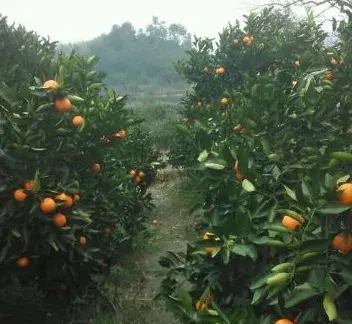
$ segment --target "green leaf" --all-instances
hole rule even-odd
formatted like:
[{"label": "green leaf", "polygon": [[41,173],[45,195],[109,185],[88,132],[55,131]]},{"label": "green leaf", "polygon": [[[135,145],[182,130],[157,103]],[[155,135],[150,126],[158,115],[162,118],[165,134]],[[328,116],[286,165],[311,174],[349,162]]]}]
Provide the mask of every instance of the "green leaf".
[{"label": "green leaf", "polygon": [[235,244],[231,247],[231,251],[236,254],[243,256],[247,256],[251,258],[255,262],[258,256],[256,248],[252,245],[239,244]]},{"label": "green leaf", "polygon": [[205,167],[216,170],[221,170],[225,168],[227,166],[225,165],[216,163],[208,162],[203,164],[205,165]]},{"label": "green leaf", "polygon": [[342,177],[339,178],[336,182],[337,185],[339,185],[346,182],[350,179],[350,175],[349,174]]},{"label": "green leaf", "polygon": [[12,229],[11,231],[12,235],[13,235],[17,238],[21,237],[21,235],[19,231],[15,229]]},{"label": "green leaf", "polygon": [[242,188],[247,192],[253,192],[255,191],[255,187],[254,186],[249,180],[245,179],[242,182]]},{"label": "green leaf", "polygon": [[340,214],[345,211],[351,208],[349,207],[351,206],[346,206],[342,205],[338,202],[328,202],[330,203],[326,203],[324,206],[317,210],[319,212],[323,214],[331,214],[335,215]]},{"label": "green leaf", "polygon": [[295,287],[293,291],[285,298],[285,306],[286,308],[290,308],[306,300],[314,297],[320,294],[321,294],[321,292],[315,289],[308,283],[304,283],[304,284]]},{"label": "green leaf", "polygon": [[296,193],[285,185],[284,186],[284,187],[286,191],[286,192],[290,198],[296,201],[297,201]]},{"label": "green leaf", "polygon": [[330,156],[335,159],[341,161],[348,162],[352,162],[352,154],[347,152],[343,152],[339,151],[340,152],[336,152],[330,153]]},{"label": "green leaf", "polygon": [[277,247],[284,247],[285,245],[285,243],[281,241],[272,239],[268,237],[260,237],[255,239],[254,238],[253,243],[254,243],[258,245],[274,246]]},{"label": "green leaf", "polygon": [[189,293],[189,292],[184,289],[183,289],[179,292],[178,297],[178,298],[186,309],[190,312],[192,309],[192,298]]},{"label": "green leaf", "polygon": [[207,150],[203,150],[199,155],[197,160],[200,162],[204,162],[208,157],[208,153]]}]

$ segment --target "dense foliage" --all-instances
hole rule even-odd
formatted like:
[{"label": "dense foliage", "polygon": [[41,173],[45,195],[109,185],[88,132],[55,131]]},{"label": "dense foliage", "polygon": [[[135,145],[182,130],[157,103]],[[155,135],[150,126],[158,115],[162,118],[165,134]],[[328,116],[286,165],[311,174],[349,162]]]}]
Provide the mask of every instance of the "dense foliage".
[{"label": "dense foliage", "polygon": [[117,262],[120,256],[130,245],[135,235],[145,228],[148,212],[152,206],[151,197],[147,190],[154,178],[159,157],[148,137],[140,128],[141,119],[125,108],[126,97],[118,95],[103,84],[103,75],[93,70],[97,57],[84,58],[74,55],[55,55],[55,44],[43,39],[21,27],[8,26],[5,18],[0,19],[0,39],[2,58],[0,65],[0,287],[5,288],[15,282],[38,287],[45,292],[69,302],[77,293],[82,297],[83,292],[97,283],[92,276],[103,272],[106,267]]},{"label": "dense foliage", "polygon": [[73,49],[79,54],[84,56],[97,55],[100,57],[100,61],[97,65],[97,69],[107,73],[107,77],[106,82],[111,85],[116,86],[118,90],[126,91],[135,93],[142,90],[148,90],[153,86],[157,88],[163,88],[169,85],[175,86],[181,82],[180,78],[174,70],[173,66],[174,62],[185,57],[185,50],[191,47],[191,39],[190,35],[182,25],[176,24],[167,25],[156,17],[153,17],[153,22],[144,29],[136,30],[131,23],[127,22],[120,25],[114,25],[109,34],[104,34],[90,41],[65,45],[60,48],[67,52]]},{"label": "dense foliage", "polygon": [[311,12],[306,20],[300,21],[290,15],[267,8],[260,13],[247,15],[244,29],[237,23],[224,29],[216,46],[208,39],[196,39],[188,60],[180,62],[179,69],[194,88],[184,99],[183,121],[177,125],[179,140],[172,150],[170,157],[173,163],[185,167],[204,194],[204,202],[200,209],[203,214],[199,241],[194,245],[189,246],[186,253],[170,253],[161,260],[161,264],[169,269],[168,275],[163,282],[161,293],[172,309],[187,323],[275,323],[279,324],[306,323],[351,323],[352,274],[351,270],[352,232],[351,222],[352,186],[349,182],[352,162],[351,141],[352,29],[352,20],[333,21],[333,31],[340,39],[332,48],[325,45],[326,34],[315,22]]}]

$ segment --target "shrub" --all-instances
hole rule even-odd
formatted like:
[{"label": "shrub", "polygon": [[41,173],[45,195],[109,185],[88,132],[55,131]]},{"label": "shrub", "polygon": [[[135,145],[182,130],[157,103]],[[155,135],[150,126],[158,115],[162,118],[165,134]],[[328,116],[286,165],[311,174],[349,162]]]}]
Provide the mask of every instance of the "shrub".
[{"label": "shrub", "polygon": [[[89,287],[94,286],[93,275],[102,273],[105,267],[118,262],[118,255],[126,250],[136,233],[143,229],[148,212],[152,206],[151,197],[147,190],[155,175],[158,154],[147,139],[147,135],[139,129],[140,118],[130,113],[125,107],[126,97],[118,95],[103,84],[103,75],[94,71],[93,67],[97,61],[96,57],[84,58],[74,55],[55,55],[55,45],[23,29],[7,25],[3,17],[0,23],[1,44],[4,44],[4,59],[0,66],[0,258],[1,286],[9,285],[14,278],[23,284],[38,285],[40,289],[55,296],[70,297],[81,294]],[[128,174],[132,167],[141,175],[138,179]]]},{"label": "shrub", "polygon": [[[347,323],[352,314],[347,302],[351,298],[350,279],[350,236],[351,232],[349,190],[350,184],[338,187],[350,180],[351,146],[350,112],[352,103],[349,89],[351,85],[351,21],[334,22],[334,28],[339,34],[340,41],[332,47],[324,46],[326,35],[310,13],[305,21],[299,21],[285,13],[266,8],[259,14],[250,14],[243,30],[238,24],[225,28],[215,49],[209,39],[196,39],[188,60],[180,63],[179,70],[193,86],[193,91],[185,96],[183,113],[188,125],[178,124],[179,144],[184,156],[180,163],[187,168],[204,193],[203,216],[201,236],[195,245],[188,247],[187,254],[168,254],[160,263],[170,270],[163,283],[161,292],[171,308],[189,323],[273,323],[280,318],[291,324],[295,318],[301,323],[325,323],[340,318],[340,323]],[[198,300],[205,307],[195,307]],[[187,146],[192,141],[192,150]]]}]

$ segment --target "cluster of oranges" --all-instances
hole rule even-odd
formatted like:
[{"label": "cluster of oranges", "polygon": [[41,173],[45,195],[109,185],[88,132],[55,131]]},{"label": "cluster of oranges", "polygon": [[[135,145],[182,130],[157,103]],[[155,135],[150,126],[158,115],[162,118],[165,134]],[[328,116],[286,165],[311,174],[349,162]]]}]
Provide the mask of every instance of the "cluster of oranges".
[{"label": "cluster of oranges", "polygon": [[[52,197],[46,197],[42,199],[40,203],[39,208],[43,213],[48,214],[52,214],[52,222],[55,227],[61,228],[66,226],[67,222],[67,218],[64,214],[60,212],[56,212],[59,207],[63,209],[69,209],[76,203],[80,200],[80,196],[77,193],[72,196],[64,193],[60,193]],[[26,180],[23,184],[23,188],[16,189],[13,195],[16,202],[24,202],[27,198],[29,194],[38,192],[38,186],[34,180]],[[20,267],[27,267],[29,263],[29,258],[25,257],[21,257],[17,259],[17,265]],[[82,245],[86,244],[87,240],[84,236],[81,236],[79,240]]]},{"label": "cluster of oranges", "polygon": [[[352,252],[352,234],[343,232],[336,235],[333,239],[332,244],[333,248],[343,254],[347,254]],[[352,183],[346,183],[341,185],[337,189],[337,191],[339,202],[343,205],[352,207]],[[292,231],[300,227],[305,223],[305,219],[301,216],[297,218],[288,215],[284,215],[281,222],[283,226],[287,228]]]},{"label": "cluster of oranges", "polygon": [[137,172],[135,169],[131,169],[128,174],[134,178],[136,184],[140,184],[143,180],[145,176],[144,172],[142,171]]},{"label": "cluster of oranges", "polygon": [[[61,96],[55,99],[54,100],[54,106],[58,112],[62,113],[66,113],[70,111],[72,107],[72,104],[70,100],[66,97],[62,96],[61,98]],[[43,87],[45,89],[52,92],[57,91],[59,88],[59,84],[54,80],[48,80],[44,82]],[[84,124],[85,120],[82,116],[78,115],[77,115],[72,118],[72,124],[74,127],[78,127]]]}]

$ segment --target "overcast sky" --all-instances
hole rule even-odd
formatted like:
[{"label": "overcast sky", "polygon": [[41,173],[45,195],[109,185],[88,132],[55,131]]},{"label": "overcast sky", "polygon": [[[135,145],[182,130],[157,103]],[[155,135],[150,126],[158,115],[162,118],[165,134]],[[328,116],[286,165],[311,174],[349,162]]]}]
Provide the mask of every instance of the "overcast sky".
[{"label": "overcast sky", "polygon": [[49,36],[53,40],[64,42],[86,40],[91,39],[103,33],[109,32],[113,24],[120,24],[129,20],[136,28],[144,28],[151,20],[153,15],[169,23],[182,23],[193,35],[215,37],[229,21],[234,23],[235,19],[241,19],[242,15],[246,13],[255,5],[269,3],[265,0],[171,0],[98,0],[61,0],[57,1],[31,0],[0,0],[0,13],[8,17],[9,21],[19,23],[43,36]]}]

